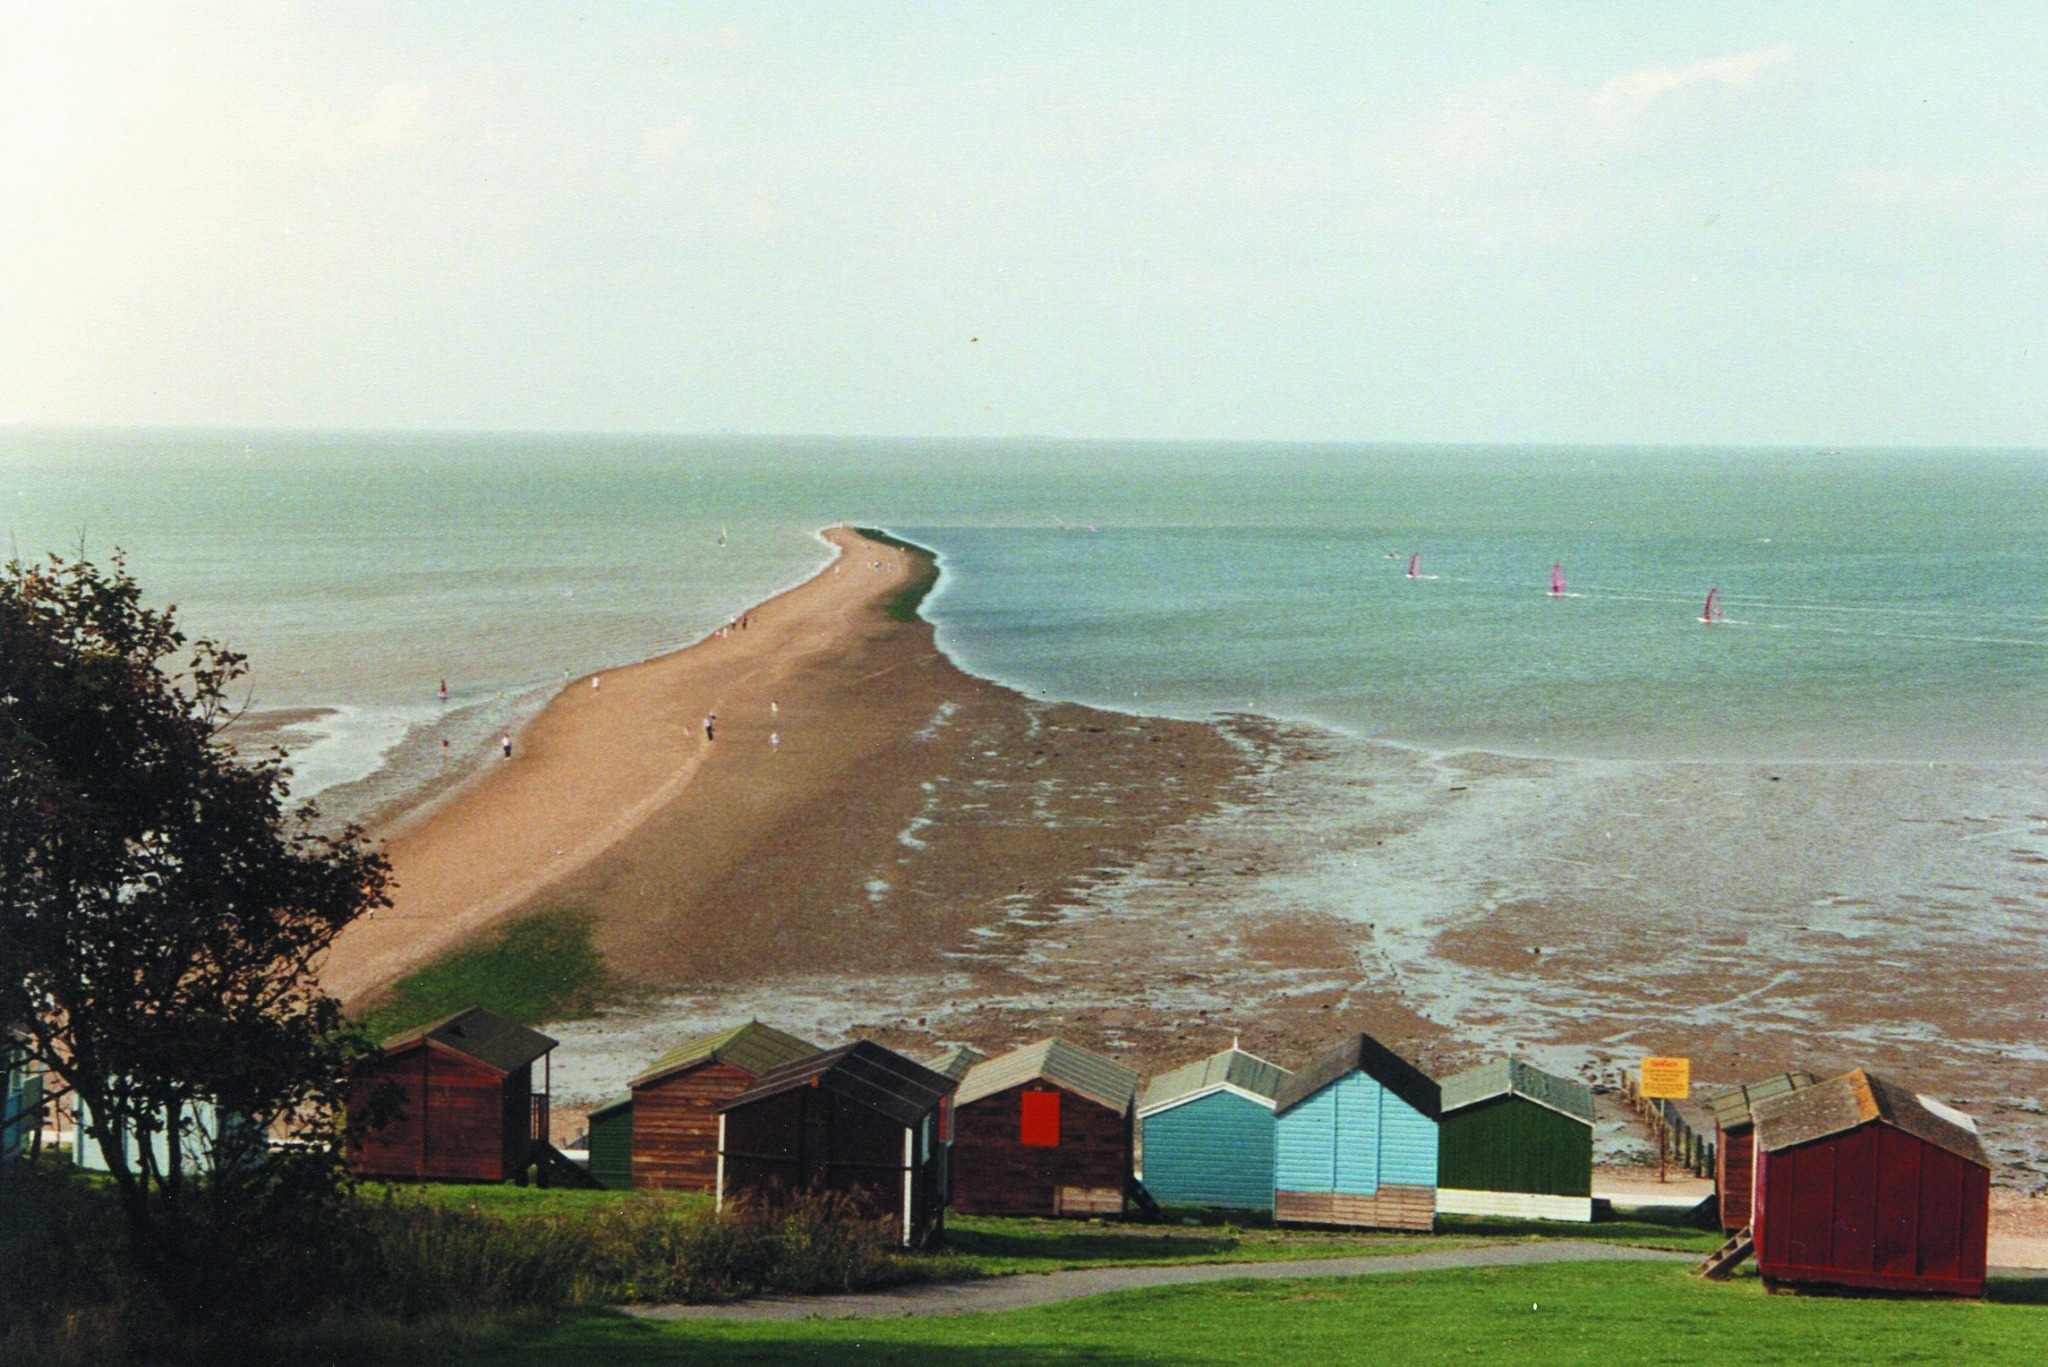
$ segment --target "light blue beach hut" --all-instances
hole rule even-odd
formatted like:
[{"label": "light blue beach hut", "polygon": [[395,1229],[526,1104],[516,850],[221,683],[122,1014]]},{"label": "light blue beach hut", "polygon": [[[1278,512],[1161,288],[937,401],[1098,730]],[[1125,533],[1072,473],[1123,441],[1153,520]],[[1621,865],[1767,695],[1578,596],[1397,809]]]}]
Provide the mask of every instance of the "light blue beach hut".
[{"label": "light blue beach hut", "polygon": [[31,1071],[23,1051],[10,1040],[0,1037],[0,1061],[4,1061],[5,1080],[4,1090],[0,1090],[0,1162],[11,1161],[27,1148],[32,1131],[40,1123],[42,1094],[40,1077]]},{"label": "light blue beach hut", "polygon": [[1367,1034],[1359,1034],[1332,1047],[1282,1083],[1275,1094],[1275,1220],[1286,1222],[1428,1230],[1434,1223],[1439,1143],[1440,1092],[1437,1082]]},{"label": "light blue beach hut", "polygon": [[[231,1171],[260,1157],[265,1147],[264,1136],[254,1125],[238,1115],[220,1113],[210,1102],[195,1100],[187,1106],[180,1142],[180,1167],[188,1172]],[[92,1110],[83,1097],[74,1096],[73,1163],[80,1171],[110,1172],[109,1155],[91,1132]],[[114,1135],[124,1166],[138,1167],[143,1159],[136,1135],[123,1126]],[[149,1136],[149,1155],[157,1172],[169,1169],[169,1147],[167,1137],[160,1128]]]},{"label": "light blue beach hut", "polygon": [[1153,1078],[1140,1096],[1141,1179],[1147,1192],[1161,1205],[1270,1210],[1274,1184],[1274,1097],[1289,1071],[1233,1046],[1229,1049]]}]

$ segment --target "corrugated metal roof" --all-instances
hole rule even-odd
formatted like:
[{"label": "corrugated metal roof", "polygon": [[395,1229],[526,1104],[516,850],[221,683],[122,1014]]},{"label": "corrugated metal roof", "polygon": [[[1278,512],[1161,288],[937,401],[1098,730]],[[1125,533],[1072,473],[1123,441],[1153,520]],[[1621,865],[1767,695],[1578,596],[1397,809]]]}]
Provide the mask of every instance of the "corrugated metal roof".
[{"label": "corrugated metal roof", "polygon": [[986,1060],[987,1056],[970,1046],[963,1045],[949,1049],[927,1061],[927,1066],[958,1083],[972,1067]]},{"label": "corrugated metal roof", "polygon": [[1724,1131],[1739,1129],[1751,1123],[1751,1111],[1757,1102],[1812,1086],[1818,1079],[1812,1074],[1801,1071],[1782,1073],[1720,1093],[1708,1099],[1707,1103],[1714,1115],[1717,1125]]},{"label": "corrugated metal roof", "polygon": [[384,1053],[393,1053],[427,1039],[474,1059],[502,1073],[510,1073],[538,1059],[556,1047],[559,1041],[476,1006],[395,1036],[383,1045]]},{"label": "corrugated metal roof", "polygon": [[1581,1082],[1552,1075],[1519,1058],[1509,1057],[1496,1060],[1441,1081],[1441,1107],[1444,1114],[1505,1095],[1516,1095],[1590,1125],[1595,1119],[1592,1088]]},{"label": "corrugated metal roof", "polygon": [[604,1104],[588,1112],[587,1120],[593,1123],[631,1107],[634,1102],[630,1094]]},{"label": "corrugated metal roof", "polygon": [[1415,1066],[1367,1034],[1359,1034],[1330,1047],[1288,1078],[1276,1092],[1276,1114],[1282,1114],[1353,1071],[1363,1071],[1420,1113],[1431,1119],[1440,1118],[1441,1100],[1439,1085]]},{"label": "corrugated metal roof", "polygon": [[818,1046],[756,1021],[729,1029],[688,1039],[656,1059],[647,1071],[632,1080],[630,1087],[638,1088],[713,1059],[753,1073],[757,1078],[775,1069],[819,1052]]},{"label": "corrugated metal roof", "polygon": [[1226,1085],[1238,1088],[1270,1101],[1289,1074],[1288,1070],[1234,1047],[1154,1077],[1145,1085],[1139,1104],[1141,1113]]},{"label": "corrugated metal roof", "polygon": [[[1753,1111],[1758,1147],[1772,1153],[1852,1130],[1872,1121],[1881,1121],[1986,1169],[1990,1163],[1975,1129],[1937,1113],[1910,1091],[1861,1069],[1756,1103]],[[1974,1126],[1972,1118],[1945,1105],[1941,1107]]]},{"label": "corrugated metal roof", "polygon": [[955,1105],[962,1108],[986,1096],[1041,1078],[1119,1112],[1129,1109],[1136,1097],[1138,1074],[1111,1060],[1059,1038],[1050,1038],[975,1065],[961,1081]]},{"label": "corrugated metal roof", "polygon": [[937,1108],[942,1098],[954,1090],[954,1081],[908,1058],[868,1041],[859,1041],[778,1067],[719,1108],[722,1112],[813,1084],[874,1110],[906,1126],[913,1126]]}]

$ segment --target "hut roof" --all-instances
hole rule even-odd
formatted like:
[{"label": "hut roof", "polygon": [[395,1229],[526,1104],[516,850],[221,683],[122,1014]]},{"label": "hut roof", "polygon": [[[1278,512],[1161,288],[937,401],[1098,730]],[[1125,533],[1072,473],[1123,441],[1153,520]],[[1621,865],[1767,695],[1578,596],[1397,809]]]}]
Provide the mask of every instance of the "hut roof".
[{"label": "hut roof", "polygon": [[1861,1069],[1759,1102],[1753,1110],[1758,1146],[1770,1153],[1839,1134],[1878,1120],[1985,1168],[1991,1166],[1971,1116],[1934,1099],[1916,1094]]},{"label": "hut roof", "polygon": [[476,1006],[395,1036],[384,1043],[383,1052],[391,1054],[427,1040],[474,1059],[497,1071],[508,1074],[536,1060],[557,1046],[557,1040]]},{"label": "hut roof", "polygon": [[587,1120],[593,1122],[631,1108],[634,1099],[629,1094],[599,1106],[588,1113]]},{"label": "hut roof", "polygon": [[1596,1118],[1591,1088],[1582,1082],[1554,1076],[1517,1057],[1502,1058],[1445,1079],[1440,1085],[1442,1110],[1445,1114],[1503,1096],[1515,1095],[1591,1126]]},{"label": "hut roof", "polygon": [[754,1020],[746,1024],[690,1038],[658,1057],[651,1066],[628,1085],[636,1089],[712,1060],[732,1065],[760,1077],[780,1067],[818,1053],[818,1046]]},{"label": "hut roof", "polygon": [[962,1045],[947,1050],[927,1061],[927,1066],[958,1083],[972,1067],[986,1060],[988,1056],[969,1046]]},{"label": "hut roof", "polygon": [[1433,1120],[1441,1115],[1440,1085],[1413,1065],[1368,1035],[1361,1033],[1330,1047],[1284,1081],[1275,1095],[1276,1114],[1283,1114],[1353,1071],[1364,1071],[1410,1106]]},{"label": "hut roof", "polygon": [[1751,1123],[1753,1109],[1757,1102],[1812,1086],[1818,1079],[1804,1071],[1780,1073],[1750,1084],[1739,1086],[1709,1098],[1707,1103],[1722,1131],[1736,1129]]},{"label": "hut roof", "polygon": [[1235,1047],[1156,1076],[1146,1084],[1139,1104],[1142,1115],[1227,1087],[1270,1102],[1289,1074],[1288,1070]]},{"label": "hut roof", "polygon": [[904,1056],[868,1041],[858,1041],[777,1067],[719,1108],[722,1112],[803,1087],[816,1086],[866,1106],[908,1127],[916,1124],[954,1090],[954,1081]]},{"label": "hut roof", "polygon": [[1138,1074],[1111,1060],[1059,1038],[1050,1038],[974,1065],[962,1080],[954,1105],[961,1108],[987,1096],[1036,1079],[1044,1079],[1119,1112],[1128,1109],[1136,1098]]}]

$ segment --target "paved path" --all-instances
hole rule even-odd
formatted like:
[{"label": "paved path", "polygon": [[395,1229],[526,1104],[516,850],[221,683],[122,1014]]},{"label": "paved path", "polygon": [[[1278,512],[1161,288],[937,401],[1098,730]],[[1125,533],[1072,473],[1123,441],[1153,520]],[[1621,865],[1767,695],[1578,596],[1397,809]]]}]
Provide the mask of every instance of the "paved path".
[{"label": "paved path", "polygon": [[666,1305],[629,1307],[629,1314],[662,1319],[800,1320],[941,1315],[1007,1311],[1126,1290],[1207,1282],[1371,1275],[1463,1268],[1568,1262],[1654,1260],[1696,1262],[1700,1256],[1593,1242],[1564,1240],[1455,1247],[1414,1254],[1265,1262],[1104,1267],[1039,1274],[1020,1274],[973,1281],[914,1285],[869,1292],[814,1297],[767,1296],[725,1305]]}]

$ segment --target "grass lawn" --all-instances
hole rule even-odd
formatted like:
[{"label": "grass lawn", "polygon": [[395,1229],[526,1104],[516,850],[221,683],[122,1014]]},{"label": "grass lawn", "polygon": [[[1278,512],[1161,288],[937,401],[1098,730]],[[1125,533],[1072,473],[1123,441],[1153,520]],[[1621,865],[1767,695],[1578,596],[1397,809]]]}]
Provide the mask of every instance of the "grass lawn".
[{"label": "grass lawn", "polygon": [[[1707,1253],[1721,1242],[1717,1233],[1639,1218],[1584,1225],[1471,1218],[1444,1219],[1436,1235],[1293,1229],[1245,1216],[1244,1223],[1218,1220],[1197,1225],[972,1216],[953,1213],[947,1216],[948,1250],[920,1260],[935,1279],[1034,1273],[1101,1265],[1254,1262],[1408,1253],[1455,1245],[1537,1239],[1575,1239]],[[505,1185],[426,1185],[395,1188],[397,1199],[421,1199],[479,1209],[508,1218],[598,1214],[627,1202],[661,1201],[682,1209],[709,1204],[709,1196],[527,1188]],[[381,1199],[378,1188],[366,1188],[366,1199]]]},{"label": "grass lawn", "polygon": [[575,911],[552,909],[521,918],[487,941],[455,950],[396,982],[385,1001],[362,1020],[364,1031],[379,1040],[478,1004],[520,1024],[571,1018],[593,1012],[605,983],[601,957],[589,937],[589,916]]},{"label": "grass lawn", "polygon": [[1135,1364],[1366,1363],[1665,1364],[1898,1363],[2039,1364],[2048,1360],[2048,1281],[1997,1283],[1990,1304],[1768,1296],[1753,1275],[1719,1285],[1697,1281],[1683,1265],[1596,1263],[1464,1270],[1365,1278],[1217,1284],[1132,1292],[1005,1314],[884,1320],[769,1323],[651,1323],[605,1312],[473,1340],[464,1354],[435,1354],[441,1361],[511,1363],[601,1362],[613,1367],[677,1364],[864,1362],[923,1364]]}]

